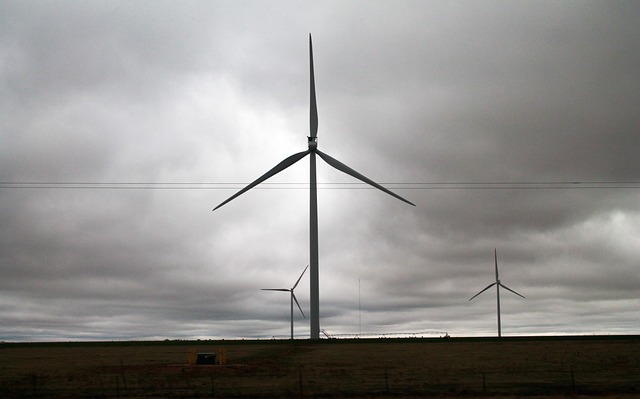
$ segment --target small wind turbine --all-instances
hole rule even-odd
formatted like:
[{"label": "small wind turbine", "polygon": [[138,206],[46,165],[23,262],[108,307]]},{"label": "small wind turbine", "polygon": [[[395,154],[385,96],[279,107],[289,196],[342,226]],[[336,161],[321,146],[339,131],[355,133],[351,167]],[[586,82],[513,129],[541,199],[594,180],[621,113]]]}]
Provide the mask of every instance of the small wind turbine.
[{"label": "small wind turbine", "polygon": [[310,136],[308,136],[308,150],[294,154],[285,159],[254,181],[214,208],[214,211],[259,184],[289,167],[308,155],[310,156],[310,339],[320,339],[319,306],[319,264],[318,231],[317,189],[316,172],[316,154],[331,166],[340,171],[364,182],[394,197],[411,205],[416,205],[389,190],[332,157],[317,149],[318,114],[317,109],[314,72],[312,42],[311,34],[309,34],[310,78]]},{"label": "small wind turbine", "polygon": [[498,337],[501,337],[501,321],[500,298],[500,286],[507,290],[523,298],[525,298],[524,296],[518,293],[501,283],[499,276],[497,258],[497,249],[494,249],[495,269],[496,281],[489,285],[481,291],[469,299],[470,301],[493,286],[496,285],[497,299],[497,313],[498,333]]},{"label": "small wind turbine", "polygon": [[276,289],[261,289],[267,291],[273,291],[290,292],[291,310],[291,339],[294,340],[294,308],[293,306],[294,300],[297,305],[302,315],[306,318],[306,317],[294,293],[294,291],[308,267],[307,265],[298,279],[292,288],[288,289],[284,288]]}]

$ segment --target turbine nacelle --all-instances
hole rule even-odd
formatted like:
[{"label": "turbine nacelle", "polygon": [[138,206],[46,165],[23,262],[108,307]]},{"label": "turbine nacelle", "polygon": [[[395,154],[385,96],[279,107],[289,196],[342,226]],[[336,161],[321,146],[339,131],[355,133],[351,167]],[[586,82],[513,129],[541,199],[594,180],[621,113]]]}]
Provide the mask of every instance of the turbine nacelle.
[{"label": "turbine nacelle", "polygon": [[318,144],[318,140],[317,137],[308,136],[308,147],[310,151],[315,151],[315,148],[316,150]]}]

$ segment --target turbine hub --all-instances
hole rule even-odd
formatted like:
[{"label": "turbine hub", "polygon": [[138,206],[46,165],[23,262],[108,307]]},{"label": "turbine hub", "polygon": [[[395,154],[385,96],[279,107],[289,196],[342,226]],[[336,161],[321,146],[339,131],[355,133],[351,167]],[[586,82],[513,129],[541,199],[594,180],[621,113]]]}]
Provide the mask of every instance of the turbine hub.
[{"label": "turbine hub", "polygon": [[314,137],[308,136],[308,145],[309,149],[314,150],[317,148],[317,137]]}]

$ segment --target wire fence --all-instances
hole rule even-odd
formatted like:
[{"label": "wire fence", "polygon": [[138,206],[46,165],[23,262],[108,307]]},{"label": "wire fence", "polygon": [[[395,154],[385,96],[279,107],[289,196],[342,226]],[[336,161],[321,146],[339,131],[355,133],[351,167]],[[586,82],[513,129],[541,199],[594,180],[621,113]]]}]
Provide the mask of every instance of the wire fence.
[{"label": "wire fence", "polygon": [[296,368],[275,363],[266,368],[248,365],[210,366],[160,365],[154,367],[117,365],[87,370],[80,374],[58,375],[54,372],[46,374],[29,374],[12,378],[0,377],[0,397],[7,398],[45,397],[52,398],[108,398],[159,397],[191,398],[200,397],[274,398],[287,397],[305,398],[318,397],[390,397],[420,395],[461,396],[476,394],[489,395],[609,394],[640,393],[640,366],[629,364],[621,364],[614,367],[585,369],[579,367],[553,370],[517,369],[506,370],[452,369],[408,369],[400,365],[374,365],[359,367],[332,365]]}]

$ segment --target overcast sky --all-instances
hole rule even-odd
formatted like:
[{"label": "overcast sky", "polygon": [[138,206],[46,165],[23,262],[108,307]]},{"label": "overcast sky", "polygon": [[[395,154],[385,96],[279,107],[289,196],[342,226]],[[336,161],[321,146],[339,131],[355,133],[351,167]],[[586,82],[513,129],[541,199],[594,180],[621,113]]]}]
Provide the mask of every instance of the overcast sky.
[{"label": "overcast sky", "polygon": [[[13,341],[286,337],[289,333],[289,296],[260,288],[290,288],[309,261],[309,163],[308,158],[212,213],[211,209],[292,153],[306,150],[309,131],[309,32],[313,37],[319,119],[318,148],[415,203],[416,208],[358,182],[318,160],[320,248],[320,325],[329,335],[409,333],[481,336],[497,335],[495,289],[467,301],[494,280],[494,248],[497,252],[501,281],[527,299],[501,291],[503,335],[576,334],[639,334],[640,326],[640,3],[633,1],[89,1],[4,1],[0,7],[0,340]],[[295,293],[309,316],[309,279],[305,273]],[[296,313],[296,336],[309,337],[309,322]]]}]

